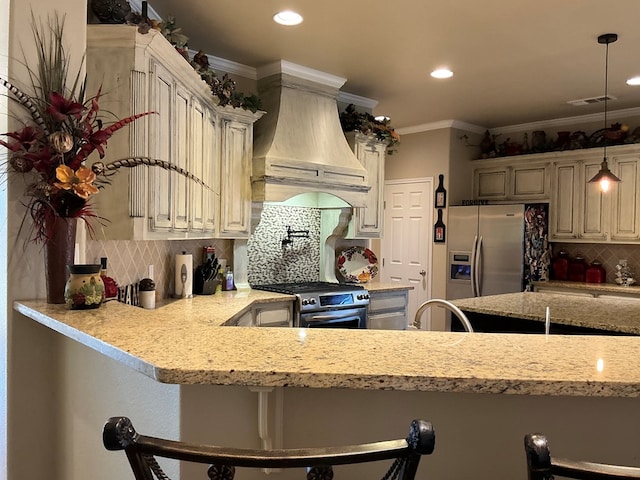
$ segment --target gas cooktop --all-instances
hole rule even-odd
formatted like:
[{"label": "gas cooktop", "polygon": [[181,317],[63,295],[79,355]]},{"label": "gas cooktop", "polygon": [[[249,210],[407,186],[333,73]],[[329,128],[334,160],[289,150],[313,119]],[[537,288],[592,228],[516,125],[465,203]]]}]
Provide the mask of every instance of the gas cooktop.
[{"label": "gas cooktop", "polygon": [[345,284],[329,282],[300,282],[298,283],[288,283],[257,285],[252,285],[252,289],[288,294],[315,293],[346,291],[363,290],[365,286],[354,284]]}]

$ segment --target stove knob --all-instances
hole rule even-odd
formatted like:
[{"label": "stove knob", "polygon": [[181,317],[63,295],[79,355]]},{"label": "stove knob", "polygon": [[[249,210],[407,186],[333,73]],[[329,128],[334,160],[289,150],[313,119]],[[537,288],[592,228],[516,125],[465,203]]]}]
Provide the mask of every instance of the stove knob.
[{"label": "stove knob", "polygon": [[309,298],[309,304],[314,305],[316,304],[316,300],[315,298],[311,298],[310,300]]},{"label": "stove knob", "polygon": [[309,303],[307,299],[303,299],[301,303],[302,303],[303,306],[308,305],[308,303]]}]

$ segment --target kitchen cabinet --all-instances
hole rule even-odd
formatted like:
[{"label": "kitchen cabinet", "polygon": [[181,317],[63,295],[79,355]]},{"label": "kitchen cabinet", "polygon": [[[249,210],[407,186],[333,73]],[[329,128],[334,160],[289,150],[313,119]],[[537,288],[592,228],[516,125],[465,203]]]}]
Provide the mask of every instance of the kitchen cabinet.
[{"label": "kitchen cabinet", "polygon": [[576,159],[554,162],[553,189],[553,197],[550,207],[550,240],[557,241],[597,243],[601,242],[624,243],[635,243],[640,241],[640,210],[638,204],[638,194],[640,190],[640,147],[633,145],[608,148],[608,161],[611,169],[623,182],[612,185],[608,193],[602,193],[597,184],[587,183],[599,170],[602,162],[602,150],[596,149],[585,151]]},{"label": "kitchen cabinet", "polygon": [[252,326],[265,327],[291,327],[293,324],[293,301],[284,301],[280,302],[257,303],[237,317],[226,324],[233,326],[243,326],[248,327]]},{"label": "kitchen cabinet", "polygon": [[132,169],[121,168],[111,179],[111,185],[95,197],[98,214],[109,218],[100,232],[106,239],[144,239],[209,238],[214,236],[218,220],[219,176],[218,113],[210,88],[159,32],[152,30],[147,34],[139,34],[136,27],[123,25],[87,25],[87,91],[94,92],[102,85],[102,95],[99,100],[101,112],[111,112],[114,119],[151,111],[156,113],[140,119],[118,132],[109,142],[104,163],[131,157],[148,157],[165,161],[189,171],[208,185],[208,189],[176,172],[157,167],[138,166]]},{"label": "kitchen cabinet", "polygon": [[227,107],[220,110],[221,144],[221,187],[220,192],[221,200],[220,223],[218,233],[220,238],[249,238],[251,223],[251,180],[253,149],[253,123],[262,116],[262,112],[254,113],[247,111]]},{"label": "kitchen cabinet", "polygon": [[346,132],[345,135],[349,144],[355,155],[367,172],[371,188],[367,196],[366,207],[356,208],[355,207],[347,238],[381,238],[383,229],[384,207],[383,193],[384,185],[384,175],[386,148],[386,142],[380,141],[371,135],[366,135],[356,132]]},{"label": "kitchen cabinet", "polygon": [[550,195],[550,162],[546,160],[537,160],[526,162],[514,162],[512,158],[502,159],[482,160],[482,166],[475,166],[473,172],[473,186],[474,198],[479,200],[508,201],[537,201],[548,200]]},{"label": "kitchen cabinet", "polygon": [[136,27],[123,25],[87,25],[87,91],[94,92],[102,85],[101,111],[113,113],[114,119],[151,111],[155,113],[140,119],[118,132],[109,143],[105,163],[123,158],[146,157],[166,161],[189,172],[204,182],[204,186],[176,172],[157,167],[141,166],[120,171],[111,178],[111,185],[96,196],[97,212],[108,212],[108,222],[100,231],[108,239],[182,239],[219,237],[230,238],[247,238],[250,229],[251,195],[250,184],[253,132],[253,124],[262,114],[217,105],[209,87],[159,32],[152,30],[147,34],[139,34]]},{"label": "kitchen cabinet", "polygon": [[400,289],[402,290],[381,291],[369,290],[370,302],[368,307],[367,328],[371,329],[394,330],[406,330],[407,326],[407,318],[408,312],[407,308],[408,302],[408,289]]}]

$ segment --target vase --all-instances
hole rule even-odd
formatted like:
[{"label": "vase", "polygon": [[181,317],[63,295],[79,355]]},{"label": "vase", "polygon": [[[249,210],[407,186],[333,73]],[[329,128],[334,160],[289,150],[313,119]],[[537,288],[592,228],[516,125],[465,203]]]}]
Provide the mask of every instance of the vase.
[{"label": "vase", "polygon": [[92,309],[100,307],[105,297],[105,288],[100,274],[101,268],[101,264],[74,264],[69,266],[70,275],[65,287],[64,294],[65,302],[73,309]]},{"label": "vase", "polygon": [[53,304],[61,304],[65,303],[64,293],[66,284],[69,277],[68,265],[72,265],[74,261],[76,230],[77,223],[75,218],[68,218],[55,216],[45,221],[45,228],[49,236],[44,246],[45,256],[45,267],[47,298],[47,302]]}]

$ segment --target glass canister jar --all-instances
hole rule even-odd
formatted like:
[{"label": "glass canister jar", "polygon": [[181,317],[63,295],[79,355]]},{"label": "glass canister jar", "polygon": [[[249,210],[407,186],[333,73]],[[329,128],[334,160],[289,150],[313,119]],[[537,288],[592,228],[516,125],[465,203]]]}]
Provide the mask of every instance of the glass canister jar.
[{"label": "glass canister jar", "polygon": [[586,278],[586,274],[587,264],[585,260],[579,253],[576,257],[569,262],[569,272],[568,276],[569,281],[580,282],[585,282]]},{"label": "glass canister jar", "polygon": [[586,270],[586,283],[605,283],[606,273],[604,268],[598,260],[594,260]]},{"label": "glass canister jar", "polygon": [[66,284],[64,294],[65,302],[72,309],[92,309],[100,307],[105,295],[104,286],[100,273],[101,269],[101,264],[76,264],[68,266],[70,273],[70,277]]},{"label": "glass canister jar", "polygon": [[569,256],[567,252],[561,249],[558,255],[554,259],[552,264],[553,280],[568,280],[569,264]]}]

